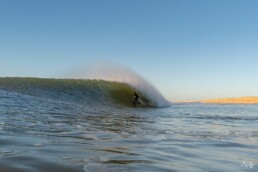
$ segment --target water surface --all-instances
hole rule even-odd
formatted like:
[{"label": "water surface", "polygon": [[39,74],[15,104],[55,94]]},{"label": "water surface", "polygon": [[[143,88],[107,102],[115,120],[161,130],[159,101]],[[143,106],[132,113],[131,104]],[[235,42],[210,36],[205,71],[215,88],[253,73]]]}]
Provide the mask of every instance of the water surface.
[{"label": "water surface", "polygon": [[66,171],[91,172],[122,171],[126,172],[155,171],[177,171],[181,172],[211,171],[242,172],[246,171],[253,172],[258,171],[258,105],[222,105],[193,103],[173,104],[169,107],[165,108],[138,107],[134,108],[127,104],[117,103],[110,98],[111,103],[90,99],[90,95],[97,95],[93,92],[83,91],[85,98],[79,96],[77,88],[70,89],[61,89],[44,87],[39,90],[34,88],[25,88],[21,91],[17,88],[8,88],[5,84],[0,90],[0,171],[27,172],[47,172]]}]

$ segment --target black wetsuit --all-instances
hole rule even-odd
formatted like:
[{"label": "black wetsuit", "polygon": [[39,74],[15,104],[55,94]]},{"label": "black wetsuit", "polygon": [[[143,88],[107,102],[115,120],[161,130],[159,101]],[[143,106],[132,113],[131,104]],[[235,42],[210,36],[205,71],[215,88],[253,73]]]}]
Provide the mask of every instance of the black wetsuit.
[{"label": "black wetsuit", "polygon": [[134,97],[133,104],[134,108],[136,105],[137,104],[139,103],[138,98],[139,100],[139,97],[137,93],[134,93]]}]

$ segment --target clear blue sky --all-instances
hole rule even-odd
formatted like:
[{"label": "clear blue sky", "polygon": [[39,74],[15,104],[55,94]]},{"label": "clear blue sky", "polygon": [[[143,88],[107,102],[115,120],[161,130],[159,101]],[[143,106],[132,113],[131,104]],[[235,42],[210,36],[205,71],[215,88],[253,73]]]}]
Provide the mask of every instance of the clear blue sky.
[{"label": "clear blue sky", "polygon": [[58,77],[77,67],[100,61],[109,61],[124,64],[150,81],[170,100],[177,100],[198,99],[218,97],[230,97],[250,95],[258,95],[258,0],[252,0],[0,0],[0,76]]}]

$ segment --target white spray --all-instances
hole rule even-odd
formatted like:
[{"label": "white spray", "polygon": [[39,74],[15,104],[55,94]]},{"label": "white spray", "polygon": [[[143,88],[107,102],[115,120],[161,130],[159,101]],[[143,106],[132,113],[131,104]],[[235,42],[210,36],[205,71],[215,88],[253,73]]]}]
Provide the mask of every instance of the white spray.
[{"label": "white spray", "polygon": [[76,72],[72,77],[72,78],[81,79],[97,79],[109,81],[113,81],[125,83],[129,84],[131,86],[143,94],[159,107],[166,107],[170,105],[169,103],[153,85],[148,82],[143,78],[131,70],[124,66],[115,64],[107,63],[98,63],[98,64],[88,67]]}]

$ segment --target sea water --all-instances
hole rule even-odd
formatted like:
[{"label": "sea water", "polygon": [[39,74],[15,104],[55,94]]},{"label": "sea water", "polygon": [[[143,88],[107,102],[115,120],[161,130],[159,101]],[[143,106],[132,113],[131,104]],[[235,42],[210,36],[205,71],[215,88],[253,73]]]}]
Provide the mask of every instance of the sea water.
[{"label": "sea water", "polygon": [[0,172],[35,172],[55,172],[59,171],[72,172],[145,172],[170,172],[174,171],[183,172],[221,171],[230,172],[258,172],[258,105],[226,105],[191,103],[172,103],[170,107],[161,108],[145,107],[135,107],[114,102],[111,104],[97,100],[93,100],[91,96],[99,96],[106,93],[98,89],[99,94],[80,90],[87,88],[57,83],[47,86],[43,83],[51,81],[44,81],[25,85],[19,82],[19,88],[2,83],[0,90]]}]

